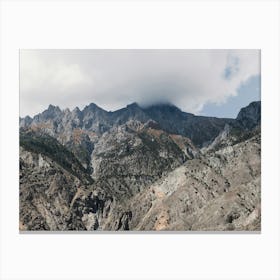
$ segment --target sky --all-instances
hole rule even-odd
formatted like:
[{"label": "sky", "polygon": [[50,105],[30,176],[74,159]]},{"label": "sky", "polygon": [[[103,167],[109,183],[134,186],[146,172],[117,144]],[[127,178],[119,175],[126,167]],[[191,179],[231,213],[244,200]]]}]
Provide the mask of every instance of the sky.
[{"label": "sky", "polygon": [[125,50],[20,50],[20,116],[33,116],[45,110],[50,104],[58,106],[62,109],[73,109],[78,106],[81,110],[90,103],[94,103],[106,110],[113,111],[124,107],[131,103],[136,102],[143,107],[159,103],[172,103],[184,111],[200,115],[235,118],[239,110],[253,101],[260,100],[260,50],[213,50],[209,49],[201,50],[178,49],[170,50],[166,49],[154,50],[145,49]]},{"label": "sky", "polygon": [[245,107],[253,101],[257,101],[261,100],[260,87],[260,75],[257,75],[250,78],[237,89],[237,95],[228,97],[226,102],[218,104],[210,103],[205,105],[199,115],[209,116],[222,117],[232,118],[236,118],[241,108]]}]

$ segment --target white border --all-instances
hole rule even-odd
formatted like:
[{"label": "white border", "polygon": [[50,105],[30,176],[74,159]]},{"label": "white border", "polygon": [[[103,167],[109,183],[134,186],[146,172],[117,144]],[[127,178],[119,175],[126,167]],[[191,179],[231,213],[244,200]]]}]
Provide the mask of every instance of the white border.
[{"label": "white border", "polygon": [[[280,228],[279,173],[279,76],[279,1],[212,1],[161,1],[125,2],[105,1],[101,2],[79,1],[1,1],[1,178],[1,220],[0,273],[2,279],[172,279],[279,279],[280,275],[279,266],[280,262],[279,249]],[[19,234],[18,228],[18,48],[232,48],[253,48],[262,50],[262,233],[251,235],[194,235],[137,235],[35,235]]]}]

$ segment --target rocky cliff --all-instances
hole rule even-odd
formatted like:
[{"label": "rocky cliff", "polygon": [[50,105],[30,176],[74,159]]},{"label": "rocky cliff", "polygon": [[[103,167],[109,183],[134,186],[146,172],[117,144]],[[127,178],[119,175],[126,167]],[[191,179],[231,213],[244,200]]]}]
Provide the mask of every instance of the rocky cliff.
[{"label": "rocky cliff", "polygon": [[164,130],[169,133],[182,135],[191,139],[196,146],[201,146],[213,140],[225,126],[225,124],[236,121],[232,119],[224,119],[218,118],[197,116],[183,112],[176,107],[170,104],[161,104],[143,108],[136,103],[130,104],[125,108],[112,112],[107,112],[93,103],[81,110],[78,107],[71,111],[67,109],[62,111],[59,107],[51,105],[46,110],[32,118],[28,116],[20,119],[20,127],[30,127],[34,129],[42,129],[49,134],[56,137],[59,135],[63,143],[67,143],[70,139],[73,130],[79,130],[101,134],[111,129],[112,127],[122,125],[129,121],[133,120],[145,123],[150,120],[154,121]]},{"label": "rocky cliff", "polygon": [[20,120],[20,230],[205,230],[260,230],[261,205],[260,200],[260,134],[260,102],[255,102],[241,110],[236,119],[222,119],[197,116],[183,112],[174,106],[167,104],[142,108],[135,103],[115,112],[107,112],[93,103],[83,109],[66,110],[50,105],[48,109],[32,118],[27,117]]}]

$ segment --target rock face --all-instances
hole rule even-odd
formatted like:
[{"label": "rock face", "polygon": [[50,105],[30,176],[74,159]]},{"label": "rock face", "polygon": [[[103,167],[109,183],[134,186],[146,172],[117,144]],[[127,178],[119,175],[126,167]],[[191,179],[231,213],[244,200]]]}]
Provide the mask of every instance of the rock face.
[{"label": "rock face", "polygon": [[250,103],[247,107],[241,109],[237,117],[237,121],[246,129],[249,130],[260,124],[261,120],[261,103],[260,101],[258,102],[254,102]]},{"label": "rock face", "polygon": [[163,129],[170,133],[172,133],[186,136],[192,140],[194,144],[200,147],[210,142],[218,135],[220,131],[224,128],[225,124],[230,124],[235,121],[231,119],[224,119],[211,117],[195,116],[195,115],[183,112],[175,106],[167,104],[167,105],[152,106],[145,109],[145,112],[149,115],[151,119],[155,120]]},{"label": "rock face", "polygon": [[138,230],[209,230],[213,231],[218,230],[237,230],[260,229],[260,137],[258,135],[244,142],[227,147],[189,161],[176,169],[163,178],[157,181],[144,191],[133,198],[128,207],[132,212],[132,217],[129,226]]},{"label": "rock face", "polygon": [[28,116],[24,118],[20,119],[20,127],[31,127],[34,129],[44,129],[44,131],[53,136],[60,135],[62,141],[65,143],[69,141],[70,133],[75,129],[80,129],[83,131],[89,131],[98,134],[102,134],[115,126],[122,125],[129,121],[133,120],[145,123],[150,120],[154,121],[164,130],[169,133],[182,135],[190,138],[195,145],[200,146],[213,140],[228,122],[230,124],[236,120],[230,119],[224,119],[218,118],[197,116],[183,112],[176,107],[170,104],[163,104],[151,106],[146,108],[142,108],[136,103],[130,104],[125,108],[112,112],[108,112],[102,109],[92,102],[81,111],[77,108],[71,112],[68,110],[62,111],[56,106],[50,105],[47,110],[37,115],[32,119]]},{"label": "rock face", "polygon": [[260,102],[254,102],[239,112],[237,119],[223,119],[195,116],[181,111],[173,105],[165,104],[143,108],[134,103],[116,112],[107,112],[93,103],[85,107],[82,111],[76,108],[72,111],[66,110],[50,105],[48,109],[33,118],[27,117],[20,120],[20,230],[144,230],[198,230],[260,230],[261,225],[260,156],[261,149],[260,110]]},{"label": "rock face", "polygon": [[20,230],[96,230],[102,222],[103,217],[106,217],[108,211],[113,203],[113,198],[106,194],[96,186],[83,183],[81,180],[65,169],[55,161],[44,155],[31,152],[21,148],[20,155]]}]

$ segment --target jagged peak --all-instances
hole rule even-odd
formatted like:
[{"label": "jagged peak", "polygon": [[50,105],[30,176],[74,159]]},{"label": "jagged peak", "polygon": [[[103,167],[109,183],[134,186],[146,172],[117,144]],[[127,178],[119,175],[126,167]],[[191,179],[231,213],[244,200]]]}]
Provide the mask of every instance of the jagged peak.
[{"label": "jagged peak", "polygon": [[76,113],[80,113],[82,111],[79,109],[80,108],[76,106],[73,110],[72,112]]},{"label": "jagged peak", "polygon": [[260,118],[261,111],[260,113],[261,107],[261,101],[255,101],[253,102],[252,102],[248,105],[242,108],[241,109],[238,114],[236,119],[238,120],[242,120],[245,117],[252,117],[254,114],[256,118]]},{"label": "jagged peak", "polygon": [[68,114],[72,113],[71,112],[69,108],[67,108],[63,110],[63,113]]},{"label": "jagged peak", "polygon": [[81,111],[83,112],[97,110],[102,111],[106,111],[94,103],[90,103],[89,105],[85,106],[83,110]]},{"label": "jagged peak", "polygon": [[40,116],[44,117],[45,118],[51,118],[55,116],[60,115],[62,112],[60,108],[58,107],[60,106],[55,106],[51,104],[50,104],[47,109],[42,112],[42,113],[35,116],[33,117],[36,118]]},{"label": "jagged peak", "polygon": [[19,119],[32,120],[32,118],[28,115],[27,115],[24,117]]},{"label": "jagged peak", "polygon": [[259,106],[261,103],[260,99],[259,101],[255,101],[251,102],[248,106],[245,107],[252,106],[257,106],[255,105]]},{"label": "jagged peak", "polygon": [[126,108],[141,108],[137,102],[133,102],[133,103],[127,105]]},{"label": "jagged peak", "polygon": [[59,106],[55,106],[51,104],[48,106],[47,112],[48,111],[57,111],[61,112],[61,108],[60,110]]}]

